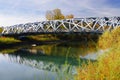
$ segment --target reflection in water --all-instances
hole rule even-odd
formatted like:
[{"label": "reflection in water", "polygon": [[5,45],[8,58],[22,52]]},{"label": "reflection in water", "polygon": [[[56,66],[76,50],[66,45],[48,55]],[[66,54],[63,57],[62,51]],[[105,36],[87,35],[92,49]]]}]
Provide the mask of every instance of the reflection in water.
[{"label": "reflection in water", "polygon": [[[33,68],[30,67],[25,65],[18,64],[11,62],[8,61],[9,57],[9,55],[7,54],[3,54],[5,55],[0,54],[0,80],[56,80],[56,75],[57,77],[56,73],[50,72],[51,71],[47,72],[49,71],[40,70]],[[18,57],[17,59],[19,59]],[[14,60],[13,58],[12,60]]]},{"label": "reflection in water", "polygon": [[[54,61],[58,59],[54,59],[50,61],[49,62],[50,59],[48,58],[49,60],[46,60],[47,58],[45,58],[44,60],[44,56],[36,55],[34,57],[32,57],[33,53],[32,55],[27,57],[26,55],[21,55],[15,54],[17,55],[9,54],[5,54],[3,55],[1,56],[5,58],[9,61],[10,61],[10,63],[6,63],[8,64],[3,68],[5,69],[1,68],[3,69],[0,68],[0,72],[4,72],[3,71],[7,73],[9,72],[6,71],[6,67],[9,66],[9,69],[10,67],[13,71],[14,72],[10,71],[13,73],[15,73],[16,72],[17,74],[17,76],[16,76],[9,74],[10,75],[13,77],[10,79],[3,78],[5,79],[2,80],[13,80],[14,77],[17,78],[15,77],[19,78],[18,74],[19,75],[21,76],[21,75],[15,71],[18,71],[22,74],[23,74],[27,75],[23,72],[25,72],[24,70],[27,70],[28,72],[28,75],[30,75],[34,73],[37,75],[34,75],[38,78],[34,80],[46,80],[45,77],[48,77],[47,80],[49,79],[50,80],[56,80],[56,77],[57,78],[61,77],[58,75],[64,74],[63,73],[71,75],[72,79],[74,77],[72,77],[76,72],[77,74],[76,67],[77,66],[64,64],[59,64],[59,60],[61,59],[58,60],[58,64],[55,62]],[[24,79],[23,78],[20,78],[20,79],[25,80],[26,77],[29,77],[27,76],[22,76],[24,77],[25,77]],[[66,75],[63,75],[61,76],[64,80],[64,77],[66,77]],[[19,71],[20,69],[21,71],[22,69],[23,73]],[[30,79],[28,80],[33,80],[33,77]],[[38,59],[41,57],[43,57],[42,59]],[[44,76],[38,76],[42,74]],[[42,79],[39,79],[39,77],[42,77]],[[19,63],[20,64],[15,64],[15,63]],[[29,69],[31,71],[28,71]],[[11,63],[12,61],[12,65]],[[0,76],[1,78],[1,74]],[[5,75],[3,76],[5,77]],[[36,56],[36,59],[35,57]],[[31,69],[32,68],[34,69]],[[38,71],[39,70],[41,71]],[[60,79],[57,79],[58,80]]]},{"label": "reflection in water", "polygon": [[[15,52],[12,54],[8,54],[9,56],[9,60],[13,62],[18,62],[16,63],[28,65],[35,68],[44,70],[53,71],[58,71],[59,68],[59,71],[61,67],[66,64],[73,65],[73,66],[77,65],[82,62],[87,60],[83,59],[78,58],[80,59],[79,60],[75,58],[70,57],[66,58],[67,57],[53,56],[49,56],[40,52],[36,54],[31,53],[31,51],[27,50],[23,49],[25,50],[19,50]],[[67,60],[67,64],[66,62]]]},{"label": "reflection in water", "polygon": [[43,45],[34,47],[29,47],[23,50],[25,50],[31,52],[33,54],[38,54],[39,53],[51,56],[64,56],[65,57],[67,52],[69,52],[69,56],[68,54],[69,57],[74,57],[85,56],[86,55],[97,51],[96,44],[96,43],[92,41],[90,42],[70,42],[59,44],[54,44],[50,45],[52,44],[47,45]]},{"label": "reflection in water", "polygon": [[[88,60],[86,59],[80,59],[80,57],[83,57],[89,54],[90,55],[92,55],[88,53],[93,53],[97,51],[96,46],[94,42],[69,42],[60,44],[55,44],[43,45],[34,47],[30,46],[32,47],[25,47],[17,50],[17,49],[13,51],[9,51],[8,53],[10,54],[1,54],[2,56],[3,57],[7,59],[8,60],[8,63],[5,65],[10,66],[14,64],[8,64],[9,62],[11,63],[17,64],[20,68],[21,65],[25,65],[24,66],[29,68],[27,69],[33,68],[30,70],[34,69],[41,70],[45,71],[54,72],[54,79],[53,78],[49,80],[54,80],[55,80],[55,76],[59,77],[57,75],[57,73],[65,72],[69,73],[68,72],[72,75],[76,73],[77,71],[76,72],[76,67],[77,67],[83,63],[81,62],[85,62]],[[5,63],[1,63],[0,61],[0,65],[2,65]],[[4,69],[2,70],[0,67],[0,71],[2,71],[6,69]],[[32,78],[28,80],[33,80],[33,78]],[[7,53],[7,50],[4,52]],[[3,51],[0,52],[4,53]],[[22,66],[21,69],[23,68]],[[26,79],[21,79],[24,80]],[[39,80],[39,79],[35,79],[38,80]],[[36,75],[38,75],[37,73]],[[61,75],[60,73],[59,75]],[[66,76],[65,74],[64,76]],[[38,76],[36,77],[38,78]],[[45,77],[44,75],[43,77]],[[42,80],[44,80],[43,78]]]}]

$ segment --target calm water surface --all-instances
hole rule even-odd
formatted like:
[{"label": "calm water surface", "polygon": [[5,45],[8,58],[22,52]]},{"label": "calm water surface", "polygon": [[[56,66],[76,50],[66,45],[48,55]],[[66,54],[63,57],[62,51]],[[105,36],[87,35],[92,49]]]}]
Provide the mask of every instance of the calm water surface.
[{"label": "calm water surface", "polygon": [[96,47],[95,42],[68,42],[64,43],[60,43],[44,45],[34,46],[36,47],[31,46],[21,47],[10,49],[5,49],[0,51],[0,80],[57,80],[61,80],[65,78],[66,76],[66,74],[70,76],[74,76],[77,72],[77,70],[78,66],[82,64],[82,62],[88,61],[86,60],[88,59],[95,60],[97,55],[96,52],[97,51]]}]

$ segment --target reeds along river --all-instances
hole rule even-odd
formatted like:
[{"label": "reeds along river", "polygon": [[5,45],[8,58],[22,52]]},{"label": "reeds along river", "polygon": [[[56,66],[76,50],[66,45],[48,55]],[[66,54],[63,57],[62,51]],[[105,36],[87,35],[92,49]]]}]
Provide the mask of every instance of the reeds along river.
[{"label": "reeds along river", "polygon": [[64,78],[68,76],[72,79],[73,77],[77,72],[76,68],[80,66],[83,63],[87,63],[85,62],[89,59],[94,62],[95,60],[96,55],[95,52],[97,52],[96,42],[92,41],[85,42],[81,41],[76,41],[71,42],[57,43],[44,45],[32,46],[21,47],[10,49],[5,49],[0,51],[0,79],[3,80],[49,80],[56,80],[58,77],[58,80],[64,80]]}]

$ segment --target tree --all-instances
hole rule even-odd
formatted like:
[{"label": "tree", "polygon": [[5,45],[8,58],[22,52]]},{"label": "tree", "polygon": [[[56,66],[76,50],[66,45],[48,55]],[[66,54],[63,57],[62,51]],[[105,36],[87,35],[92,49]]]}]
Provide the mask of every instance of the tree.
[{"label": "tree", "polygon": [[46,14],[46,19],[49,20],[54,20],[65,19],[64,15],[62,14],[60,9],[55,9],[51,11],[47,11]]},{"label": "tree", "polygon": [[74,18],[74,15],[71,14],[66,16],[63,15],[60,9],[56,8],[58,9],[56,9],[49,11],[46,12],[46,19],[49,20],[55,20],[68,19]]},{"label": "tree", "polygon": [[64,19],[65,18],[63,14],[62,14],[60,9],[55,9],[53,10],[54,16],[54,20],[60,19]]},{"label": "tree", "polygon": [[53,20],[54,19],[54,15],[52,11],[47,11],[46,14],[46,19],[49,20]]},{"label": "tree", "polygon": [[74,15],[72,14],[68,15],[66,15],[66,19],[70,19],[74,18]]}]

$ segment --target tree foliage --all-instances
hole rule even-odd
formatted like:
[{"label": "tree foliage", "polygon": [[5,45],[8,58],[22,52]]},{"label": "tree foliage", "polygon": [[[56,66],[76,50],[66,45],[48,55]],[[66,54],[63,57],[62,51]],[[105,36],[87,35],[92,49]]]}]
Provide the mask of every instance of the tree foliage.
[{"label": "tree foliage", "polygon": [[60,19],[64,19],[65,18],[63,14],[62,14],[60,9],[55,9],[53,10],[54,16],[54,20]]},{"label": "tree foliage", "polygon": [[66,15],[66,19],[69,19],[74,18],[74,15],[72,14],[68,15]]},{"label": "tree foliage", "polygon": [[46,14],[46,19],[49,20],[53,20],[54,19],[54,15],[52,11],[47,11]]},{"label": "tree foliage", "polygon": [[74,18],[74,15],[72,14],[66,16],[63,14],[62,14],[61,10],[57,8],[58,9],[56,9],[49,11],[46,12],[46,19],[49,20],[55,20],[68,19]]}]

